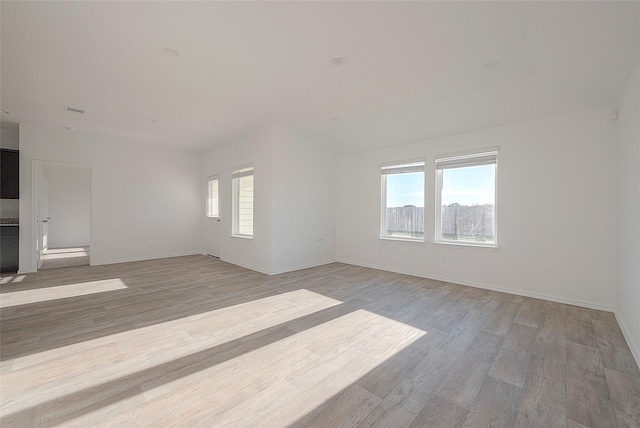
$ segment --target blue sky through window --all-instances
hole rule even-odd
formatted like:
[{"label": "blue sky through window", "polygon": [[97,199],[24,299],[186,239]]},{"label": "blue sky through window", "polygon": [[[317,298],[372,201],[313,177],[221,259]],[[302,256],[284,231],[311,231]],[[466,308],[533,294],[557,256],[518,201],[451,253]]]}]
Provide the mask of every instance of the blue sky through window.
[{"label": "blue sky through window", "polygon": [[461,168],[444,169],[442,178],[443,182],[441,205],[449,205],[453,203],[457,203],[461,205],[472,205],[491,204],[495,203],[495,165],[478,166]]},{"label": "blue sky through window", "polygon": [[393,174],[387,175],[387,207],[402,207],[406,205],[413,205],[417,207],[424,207],[424,172],[415,172],[417,173]]}]

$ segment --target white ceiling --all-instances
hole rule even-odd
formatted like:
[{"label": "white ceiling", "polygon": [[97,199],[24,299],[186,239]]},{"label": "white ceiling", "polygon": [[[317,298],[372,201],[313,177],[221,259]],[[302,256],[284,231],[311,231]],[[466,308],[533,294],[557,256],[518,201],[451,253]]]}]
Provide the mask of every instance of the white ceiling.
[{"label": "white ceiling", "polygon": [[[1,2],[1,108],[10,112],[2,121],[39,123],[201,151],[248,132],[275,123],[327,136],[337,153],[347,153],[530,119],[616,102],[623,85],[640,54],[640,2],[224,2]],[[82,118],[64,111],[64,105],[86,109]],[[331,65],[330,58],[338,53],[348,60],[341,66]],[[163,48],[175,49],[181,55],[174,59],[163,53]],[[498,67],[485,68],[487,61],[501,61]]]}]

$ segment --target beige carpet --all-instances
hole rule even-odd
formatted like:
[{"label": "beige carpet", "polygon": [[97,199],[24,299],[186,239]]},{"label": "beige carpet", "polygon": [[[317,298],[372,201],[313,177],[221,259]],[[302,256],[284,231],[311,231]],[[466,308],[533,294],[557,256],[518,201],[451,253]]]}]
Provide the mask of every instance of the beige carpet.
[{"label": "beige carpet", "polygon": [[90,251],[89,247],[76,247],[72,248],[67,248],[49,249],[44,252],[43,257],[43,262],[41,270],[75,266],[89,265],[89,257]]}]

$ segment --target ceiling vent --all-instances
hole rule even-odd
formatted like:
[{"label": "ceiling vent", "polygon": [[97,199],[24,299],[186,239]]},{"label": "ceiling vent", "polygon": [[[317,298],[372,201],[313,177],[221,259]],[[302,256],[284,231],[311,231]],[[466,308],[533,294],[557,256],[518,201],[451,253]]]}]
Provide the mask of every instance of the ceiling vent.
[{"label": "ceiling vent", "polygon": [[67,112],[78,115],[84,115],[86,110],[78,108],[74,107],[66,106],[64,108]]}]

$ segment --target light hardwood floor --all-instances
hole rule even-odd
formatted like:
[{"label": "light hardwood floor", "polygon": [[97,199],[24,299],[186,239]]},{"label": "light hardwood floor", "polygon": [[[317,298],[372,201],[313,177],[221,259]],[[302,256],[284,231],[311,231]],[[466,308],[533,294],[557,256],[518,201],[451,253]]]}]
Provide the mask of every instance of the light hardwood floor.
[{"label": "light hardwood floor", "polygon": [[612,314],[599,311],[337,263],[310,269],[269,277],[202,255],[104,266],[63,268],[24,276],[4,276],[1,281],[1,426],[132,426],[279,427],[283,426],[352,427],[488,427],[640,427],[640,372]]}]

